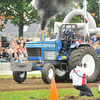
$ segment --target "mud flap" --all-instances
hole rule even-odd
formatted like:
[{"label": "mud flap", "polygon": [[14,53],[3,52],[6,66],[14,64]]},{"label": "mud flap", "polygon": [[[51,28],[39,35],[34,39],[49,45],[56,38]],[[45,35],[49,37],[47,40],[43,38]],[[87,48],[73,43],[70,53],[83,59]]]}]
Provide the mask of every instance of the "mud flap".
[{"label": "mud flap", "polygon": [[11,71],[31,71],[32,69],[32,62],[26,62],[20,63],[14,62],[10,62],[10,65]]}]

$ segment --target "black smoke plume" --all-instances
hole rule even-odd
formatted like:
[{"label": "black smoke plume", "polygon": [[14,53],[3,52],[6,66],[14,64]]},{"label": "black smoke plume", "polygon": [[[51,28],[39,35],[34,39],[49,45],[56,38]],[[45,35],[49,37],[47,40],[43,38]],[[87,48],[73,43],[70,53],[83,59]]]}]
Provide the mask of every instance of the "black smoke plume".
[{"label": "black smoke plume", "polygon": [[[36,2],[36,6],[40,14],[41,18],[41,26],[42,30],[44,30],[44,26],[45,27],[48,20],[49,19],[56,14],[62,10],[64,10],[62,9],[66,7],[66,9],[68,5],[70,5],[68,4],[74,0],[35,0]],[[75,0],[77,1],[79,0]]]}]

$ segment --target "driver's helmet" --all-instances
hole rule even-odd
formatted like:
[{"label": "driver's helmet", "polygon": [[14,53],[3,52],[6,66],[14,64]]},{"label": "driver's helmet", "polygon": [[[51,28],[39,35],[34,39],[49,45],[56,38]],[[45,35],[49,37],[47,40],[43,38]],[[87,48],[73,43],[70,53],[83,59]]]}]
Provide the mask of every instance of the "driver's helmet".
[{"label": "driver's helmet", "polygon": [[64,32],[65,35],[68,35],[70,31],[68,30],[70,29],[65,29]]},{"label": "driver's helmet", "polygon": [[69,32],[69,29],[65,28],[64,30],[64,34],[66,32]]}]

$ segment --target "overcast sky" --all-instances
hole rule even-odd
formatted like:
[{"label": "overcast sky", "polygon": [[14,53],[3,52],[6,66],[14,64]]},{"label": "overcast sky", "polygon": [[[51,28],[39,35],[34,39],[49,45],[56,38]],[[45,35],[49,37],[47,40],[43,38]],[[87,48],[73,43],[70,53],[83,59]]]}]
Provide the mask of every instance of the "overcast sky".
[{"label": "overcast sky", "polygon": [[35,4],[35,0],[34,0],[30,3],[33,5]]}]

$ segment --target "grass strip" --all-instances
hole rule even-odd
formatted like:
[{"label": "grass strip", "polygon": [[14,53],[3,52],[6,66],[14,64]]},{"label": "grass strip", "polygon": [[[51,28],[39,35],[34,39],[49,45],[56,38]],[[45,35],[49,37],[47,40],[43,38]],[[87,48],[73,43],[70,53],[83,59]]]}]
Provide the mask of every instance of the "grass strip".
[{"label": "grass strip", "polygon": [[[50,100],[50,90],[34,90],[32,91],[19,91],[5,92],[0,92],[0,100]],[[77,97],[78,96],[77,93],[78,91],[75,89],[59,89],[57,90],[58,94],[60,100],[62,97],[62,99],[66,96],[71,95]],[[98,89],[92,89],[92,91],[94,95],[93,97],[88,97],[84,96],[80,98],[88,98],[89,100],[92,99],[93,100],[94,97],[94,100],[96,100],[96,98],[99,98],[100,94],[99,92],[98,94]]]}]

